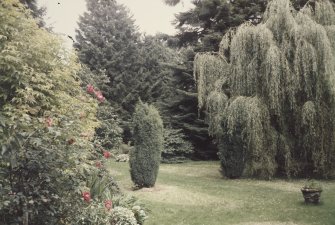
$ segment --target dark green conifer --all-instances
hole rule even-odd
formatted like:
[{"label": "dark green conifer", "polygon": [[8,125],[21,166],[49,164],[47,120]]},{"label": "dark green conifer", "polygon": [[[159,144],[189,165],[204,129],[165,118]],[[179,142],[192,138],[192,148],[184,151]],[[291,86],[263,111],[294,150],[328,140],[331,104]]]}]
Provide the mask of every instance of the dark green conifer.
[{"label": "dark green conifer", "polygon": [[143,103],[140,101],[136,106],[134,116],[133,114],[134,150],[130,154],[130,166],[131,178],[134,183],[137,187],[150,187],[154,186],[157,178],[163,145],[163,124],[158,111],[154,106]]}]

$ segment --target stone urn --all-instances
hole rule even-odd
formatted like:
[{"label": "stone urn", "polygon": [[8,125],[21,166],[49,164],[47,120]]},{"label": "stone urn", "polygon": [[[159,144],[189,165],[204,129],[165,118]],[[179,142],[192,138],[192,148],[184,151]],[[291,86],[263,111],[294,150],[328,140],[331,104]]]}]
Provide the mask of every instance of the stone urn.
[{"label": "stone urn", "polygon": [[319,203],[322,190],[323,189],[317,188],[309,188],[303,187],[301,190],[302,193],[305,200],[305,203],[310,203],[317,204]]}]

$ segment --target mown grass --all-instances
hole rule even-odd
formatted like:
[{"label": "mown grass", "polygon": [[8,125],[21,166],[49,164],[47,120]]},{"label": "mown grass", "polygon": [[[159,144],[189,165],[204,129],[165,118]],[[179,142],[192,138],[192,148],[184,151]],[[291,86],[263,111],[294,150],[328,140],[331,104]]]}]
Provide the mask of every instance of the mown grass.
[{"label": "mown grass", "polygon": [[323,191],[320,205],[305,205],[300,189],[303,185],[304,180],[281,180],[263,181],[248,179],[231,180],[222,178],[219,172],[219,162],[190,162],[176,165],[166,164],[161,164],[159,175],[155,187],[133,191],[129,171],[128,163],[111,162],[109,169],[124,191],[139,198],[151,212],[145,225],[335,225],[335,181],[322,181]]}]

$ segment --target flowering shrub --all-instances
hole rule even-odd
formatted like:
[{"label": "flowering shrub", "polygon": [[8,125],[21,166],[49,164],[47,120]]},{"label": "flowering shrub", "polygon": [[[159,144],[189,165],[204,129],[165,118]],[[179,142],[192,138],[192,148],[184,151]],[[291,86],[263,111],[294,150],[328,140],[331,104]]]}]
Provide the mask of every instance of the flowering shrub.
[{"label": "flowering shrub", "polygon": [[[112,217],[113,197],[119,193],[117,185],[103,167],[97,168],[93,163],[102,158],[104,153],[97,159],[97,153],[93,146],[94,131],[99,125],[97,118],[98,102],[87,95],[80,85],[78,75],[81,69],[74,55],[64,50],[58,38],[39,28],[24,7],[16,0],[0,1],[0,13],[1,17],[0,34],[0,141],[0,224],[32,224],[36,225],[45,224],[109,224]],[[87,91],[92,91],[100,102],[105,99],[101,94],[90,87]],[[106,160],[111,156],[108,151]],[[91,177],[94,182],[90,182]]]},{"label": "flowering shrub", "polygon": [[89,94],[93,94],[95,90],[94,89],[93,85],[89,84],[88,86],[87,84],[87,89],[86,89]]},{"label": "flowering shrub", "polygon": [[103,151],[103,154],[106,159],[110,158],[111,154],[109,151]]},{"label": "flowering shrub", "polygon": [[90,192],[83,192],[82,196],[83,196],[84,201],[88,202],[92,201],[91,200]]},{"label": "flowering shrub", "polygon": [[104,202],[105,206],[105,207],[107,210],[111,210],[111,209],[113,205],[111,200],[107,200]]},{"label": "flowering shrub", "polygon": [[88,84],[86,89],[87,91],[87,93],[92,94],[94,94],[97,99],[99,102],[103,102],[105,101],[105,97],[103,95],[101,91],[99,91],[95,90],[92,84]]},{"label": "flowering shrub", "polygon": [[115,207],[112,212],[112,218],[110,222],[111,225],[137,225],[137,221],[136,221],[134,213],[130,210],[126,208],[120,207]]},{"label": "flowering shrub", "polygon": [[103,165],[101,161],[97,161],[95,165],[96,165],[97,168],[99,168],[103,167]]},{"label": "flowering shrub", "polygon": [[46,123],[47,127],[51,127],[53,123],[53,122],[52,118],[48,117],[49,118],[46,118],[45,122],[46,120]]}]

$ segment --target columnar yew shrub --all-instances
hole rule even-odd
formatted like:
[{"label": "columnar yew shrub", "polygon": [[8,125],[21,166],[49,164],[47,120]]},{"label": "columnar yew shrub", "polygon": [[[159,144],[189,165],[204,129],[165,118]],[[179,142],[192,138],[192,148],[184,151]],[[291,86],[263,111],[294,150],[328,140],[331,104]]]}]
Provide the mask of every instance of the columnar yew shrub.
[{"label": "columnar yew shrub", "polygon": [[134,138],[134,149],[130,154],[130,166],[131,178],[135,185],[139,187],[151,187],[155,184],[159,168],[160,160],[161,156],[161,152],[163,148],[163,124],[160,116],[157,110],[154,106],[143,103],[140,101],[137,105],[133,116]]},{"label": "columnar yew shrub", "polygon": [[230,177],[251,176],[269,178],[277,174],[287,176],[295,175],[300,176],[306,176],[329,177],[334,175],[335,156],[334,129],[334,120],[333,116],[335,111],[334,99],[335,57],[335,14],[332,4],[327,1],[311,1],[302,9],[298,12],[293,9],[289,0],[274,0],[269,3],[265,13],[263,22],[256,26],[249,23],[244,24],[235,31],[228,32],[223,38],[218,53],[198,54],[195,59],[195,77],[198,83],[199,107],[206,110],[210,133],[217,138],[220,148],[220,157],[224,174]]}]

